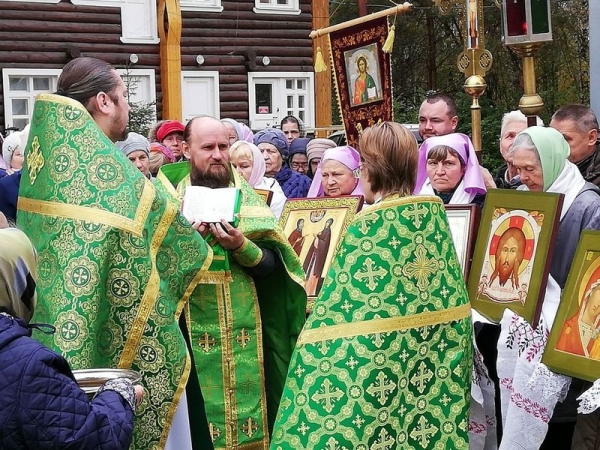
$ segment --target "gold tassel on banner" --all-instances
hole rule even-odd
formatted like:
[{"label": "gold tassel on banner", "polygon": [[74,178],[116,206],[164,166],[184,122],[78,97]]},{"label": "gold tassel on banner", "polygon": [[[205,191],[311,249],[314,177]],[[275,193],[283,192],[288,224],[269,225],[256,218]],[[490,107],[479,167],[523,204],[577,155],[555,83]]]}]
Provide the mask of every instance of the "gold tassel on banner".
[{"label": "gold tassel on banner", "polygon": [[394,40],[395,38],[395,24],[390,27],[388,35],[386,40],[381,50],[385,53],[392,53]]},{"label": "gold tassel on banner", "polygon": [[317,47],[317,54],[316,54],[314,70],[317,73],[325,72],[327,69],[320,47]]}]

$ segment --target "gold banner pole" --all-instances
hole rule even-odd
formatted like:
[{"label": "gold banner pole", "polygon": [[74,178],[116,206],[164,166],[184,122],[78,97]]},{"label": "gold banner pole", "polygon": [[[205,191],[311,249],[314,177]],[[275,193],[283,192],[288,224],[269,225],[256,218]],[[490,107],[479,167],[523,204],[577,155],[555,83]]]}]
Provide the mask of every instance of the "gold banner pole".
[{"label": "gold banner pole", "polygon": [[412,7],[412,3],[405,2],[404,4],[400,5],[355,19],[335,25],[311,31],[310,36],[313,39],[330,33],[373,20],[378,18],[409,11]]}]

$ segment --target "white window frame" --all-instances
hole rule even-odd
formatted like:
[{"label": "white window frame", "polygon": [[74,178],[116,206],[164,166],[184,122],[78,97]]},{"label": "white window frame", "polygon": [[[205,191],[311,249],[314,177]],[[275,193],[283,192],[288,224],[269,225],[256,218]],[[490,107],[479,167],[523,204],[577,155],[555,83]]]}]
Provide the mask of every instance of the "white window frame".
[{"label": "white window frame", "polygon": [[224,8],[221,3],[221,0],[180,0],[180,7],[182,11],[207,12],[214,12],[218,13],[223,11]]},{"label": "white window frame", "polygon": [[[121,19],[122,35],[120,39],[122,43],[145,44],[157,44],[161,41],[158,36],[157,11],[156,2],[152,0],[70,0],[72,4],[86,6],[117,7],[121,9]],[[127,14],[136,4],[142,5],[144,12],[141,18],[138,13],[132,14]],[[143,19],[137,22],[138,25],[142,24],[144,29],[137,29],[132,17]]]},{"label": "white window frame", "polygon": [[[50,93],[55,92],[56,90],[56,82],[63,69],[39,69],[17,68],[2,68],[3,86],[4,108],[4,123],[5,127],[13,125],[12,99],[25,96],[22,91],[11,91],[10,88],[9,77],[13,76],[30,77],[42,76],[49,77],[56,77],[55,83],[50,85]],[[30,119],[33,112],[33,100],[29,106]]]},{"label": "white window frame", "polygon": [[271,3],[269,4],[260,3],[260,0],[255,0],[255,5],[253,9],[255,13],[260,14],[269,14],[292,15],[299,15],[301,11],[299,3],[299,0],[289,0],[289,5],[278,5],[275,0],[270,0]]},{"label": "white window frame", "polygon": [[[262,79],[276,79],[279,85],[275,86],[273,94],[275,97],[273,100],[274,107],[279,109],[273,116],[277,115],[278,121],[274,121],[272,126],[279,127],[280,121],[287,115],[287,96],[284,94],[285,90],[285,79],[306,79],[307,83],[307,96],[306,98],[304,128],[307,129],[313,128],[315,123],[315,104],[314,97],[315,93],[314,72],[248,72],[248,79],[249,109],[249,120],[251,125],[260,119],[256,111],[256,92],[255,87],[256,83]],[[251,126],[254,130],[258,127]]]},{"label": "white window frame", "polygon": [[[182,71],[181,74],[182,91],[184,86],[184,78],[212,78],[214,81],[215,90],[215,94],[212,100],[215,113],[215,117],[220,118],[220,80],[218,71],[200,71],[196,70],[194,71]],[[185,111],[182,111],[184,115],[183,119],[186,120]],[[186,93],[182,92],[182,100]],[[210,102],[210,99],[206,99],[205,102]],[[183,101],[182,103],[182,110],[183,108]]]},{"label": "white window frame", "polygon": [[156,102],[156,83],[155,79],[156,77],[154,69],[136,69],[130,68],[129,70],[120,68],[117,71],[122,77],[125,76],[132,78],[138,77],[143,78],[149,78],[149,98],[144,98],[137,101],[150,102]]}]

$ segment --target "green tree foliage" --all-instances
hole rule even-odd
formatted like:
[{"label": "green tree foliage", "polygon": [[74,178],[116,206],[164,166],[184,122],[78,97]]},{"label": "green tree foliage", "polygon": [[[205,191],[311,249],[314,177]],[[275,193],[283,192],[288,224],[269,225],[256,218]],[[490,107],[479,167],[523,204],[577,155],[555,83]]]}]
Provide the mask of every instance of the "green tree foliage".
[{"label": "green tree foliage", "polygon": [[[460,16],[457,10],[443,16],[432,0],[412,0],[413,10],[407,14],[398,15],[396,19],[396,36],[392,58],[392,72],[395,115],[396,121],[404,123],[416,123],[419,107],[428,90],[438,90],[448,93],[456,99],[459,110],[459,131],[470,134],[471,126],[470,108],[472,101],[463,90],[464,75],[458,71],[456,63],[464,42]],[[545,109],[541,115],[546,125],[555,110],[568,103],[589,103],[588,0],[551,0],[553,42],[543,44],[536,57],[536,69],[537,89],[545,103]],[[499,135],[501,118],[504,113],[517,109],[519,100],[523,92],[521,60],[514,52],[502,44],[501,12],[493,0],[484,0],[485,47],[492,53],[494,60],[492,68],[486,75],[487,90],[480,100],[482,111],[483,164],[492,171],[503,163],[499,153]],[[357,17],[357,0],[331,0],[330,7],[332,25]],[[368,0],[369,13],[394,6],[391,2],[384,0]]]},{"label": "green tree foliage", "polygon": [[137,77],[130,72],[130,65],[124,66],[125,72],[122,78],[123,78],[126,88],[130,107],[128,129],[132,132],[147,136],[150,126],[156,122],[156,102],[145,102],[143,101],[135,102],[131,100],[136,94],[140,81],[139,77]]}]

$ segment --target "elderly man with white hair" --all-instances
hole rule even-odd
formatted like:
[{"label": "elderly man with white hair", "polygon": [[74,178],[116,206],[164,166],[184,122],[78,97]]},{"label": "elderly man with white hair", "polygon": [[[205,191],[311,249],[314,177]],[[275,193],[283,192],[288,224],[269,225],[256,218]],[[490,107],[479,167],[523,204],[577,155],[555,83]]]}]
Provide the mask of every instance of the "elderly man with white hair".
[{"label": "elderly man with white hair", "polygon": [[[527,128],[527,118],[520,110],[516,110],[504,114],[501,124],[500,141],[500,152],[506,163],[497,172],[494,177],[496,187],[503,189],[515,188],[522,184],[518,175],[512,163],[512,158],[509,153],[514,140],[519,133]],[[542,119],[536,115],[536,126],[544,126]]]}]

